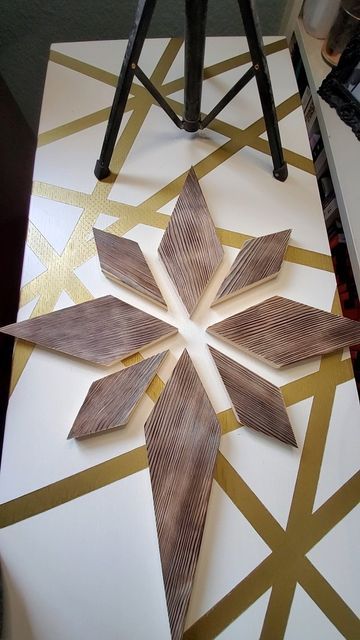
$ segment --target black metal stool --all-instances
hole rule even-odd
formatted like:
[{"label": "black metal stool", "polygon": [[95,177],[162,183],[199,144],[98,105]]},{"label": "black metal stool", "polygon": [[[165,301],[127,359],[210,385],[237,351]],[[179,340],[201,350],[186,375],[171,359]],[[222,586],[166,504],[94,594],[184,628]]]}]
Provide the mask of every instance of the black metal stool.
[{"label": "black metal stool", "polygon": [[133,79],[135,75],[179,128],[191,132],[205,128],[218,114],[245,86],[255,76],[260,98],[274,167],[273,176],[280,181],[285,181],[288,175],[287,166],[284,160],[270,78],[257,16],[253,0],[238,0],[252,62],[252,66],[202,121],[201,118],[201,100],[205,43],[205,31],[208,0],[186,0],[185,51],[184,119],[181,120],[150,80],[138,66],[138,62],[157,0],[139,0],[134,23],[129,39],[116,90],[100,156],[96,163],[95,176],[101,181],[110,174],[109,165]]}]

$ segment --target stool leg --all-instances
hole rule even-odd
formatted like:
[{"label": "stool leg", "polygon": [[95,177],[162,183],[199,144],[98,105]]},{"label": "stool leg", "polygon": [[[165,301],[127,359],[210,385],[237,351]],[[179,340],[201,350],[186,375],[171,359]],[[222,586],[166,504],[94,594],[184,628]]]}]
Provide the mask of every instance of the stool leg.
[{"label": "stool leg", "polygon": [[276,112],[267,62],[263,47],[261,34],[257,15],[254,0],[238,0],[238,1],[248,43],[250,53],[255,71],[255,75],[264,116],[265,123],[273,162],[274,169],[273,173],[275,178],[281,181],[285,181],[288,175],[287,165],[284,160],[281,143]]},{"label": "stool leg", "polygon": [[205,47],[205,31],[208,0],[186,0],[185,44],[185,73],[184,102],[185,106],[184,113],[183,127],[186,131],[193,132],[199,130],[201,109],[201,99],[203,76],[204,55]]},{"label": "stool leg", "polygon": [[109,166],[118,133],[136,68],[146,36],[156,2],[156,0],[139,0],[137,7],[134,25],[130,35],[118,82],[107,127],[101,151],[100,158],[97,160],[94,173],[100,181],[109,175]]}]

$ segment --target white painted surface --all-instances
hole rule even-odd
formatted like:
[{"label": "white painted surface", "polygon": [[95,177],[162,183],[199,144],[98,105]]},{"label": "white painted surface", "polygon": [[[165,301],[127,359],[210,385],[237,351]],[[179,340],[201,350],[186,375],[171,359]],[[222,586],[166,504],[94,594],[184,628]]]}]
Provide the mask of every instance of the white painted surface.
[{"label": "white painted surface", "polygon": [[294,599],[287,626],[285,634],[285,640],[302,640],[307,637],[310,640],[342,640],[344,637],[330,621],[316,604],[298,584],[295,591]]},{"label": "white painted surface", "polygon": [[97,640],[102,637],[111,640],[130,638],[140,640],[151,637],[161,640],[170,640],[170,635],[157,540],[149,473],[145,470],[87,495],[1,531],[2,569],[7,610],[5,637],[17,640]]},{"label": "white painted surface", "polygon": [[307,555],[314,565],[358,617],[360,613],[360,602],[359,598],[360,588],[360,557],[358,551],[359,533],[360,535],[359,516],[360,508],[359,504],[327,534]]},{"label": "white painted surface", "polygon": [[[148,472],[144,471],[62,506],[4,529],[1,534],[6,590],[6,620],[9,640],[67,640],[111,638],[168,640],[169,633]],[[1,475],[1,497],[5,502],[145,444],[143,426],[153,404],[145,395],[126,428],[81,442],[65,439],[91,382],[119,368],[103,369],[57,353],[35,348],[10,399]],[[109,292],[178,327],[180,334],[142,352],[145,357],[169,347],[170,353],[158,373],[166,382],[183,348],[187,348],[216,412],[230,408],[230,401],[206,346],[207,342],[279,386],[318,370],[319,358],[279,372],[217,340],[205,332],[207,326],[276,294],[330,311],[335,290],[335,279],[332,273],[285,262],[278,278],[210,310],[211,303],[238,250],[225,246],[225,258],[190,321],[156,253],[163,231],[139,223],[125,235],[139,243],[169,307],[167,312],[103,277],[96,256],[82,263],[74,273],[95,297]],[[286,184],[273,180],[270,157],[245,147],[200,181],[216,226],[257,236],[292,227],[291,245],[330,255],[315,178],[291,166]],[[261,562],[271,551],[221,489],[214,483],[187,624],[191,625]],[[209,132],[194,139],[175,129],[158,108],[153,106],[109,196],[120,203],[141,204],[159,189],[208,156],[228,139]],[[311,397],[287,409],[300,447],[297,451],[243,427],[223,437],[220,450],[282,526],[286,524],[312,401]],[[34,179],[90,194],[96,185],[93,170],[105,130],[105,122],[38,149]],[[338,386],[317,497],[318,505],[352,475],[356,455],[337,444],[345,407],[352,406],[347,425],[354,443],[357,413],[353,382]],[[336,545],[358,548],[351,514],[308,554],[346,601],[353,607],[355,590],[347,550],[337,560]],[[31,220],[57,252],[61,251],[77,224],[79,209],[35,197]],[[56,50],[117,74],[116,54],[121,58],[125,43],[68,43],[54,46]],[[224,640],[239,637],[256,640],[260,635],[270,591],[266,592],[220,635]],[[271,55],[278,101],[294,93],[294,81],[287,52]],[[281,123],[285,143],[293,151],[307,155],[302,114],[299,109]],[[209,65],[246,50],[245,40],[208,40],[205,64]],[[333,628],[316,606],[304,604],[303,634],[312,629],[328,630]],[[23,282],[30,282],[46,268],[30,249],[25,258]],[[144,62],[150,74],[167,41],[151,43]],[[299,612],[297,591],[286,635],[287,640],[297,640]],[[102,208],[94,212],[94,226],[105,229],[118,219]],[[99,97],[88,90],[88,104],[81,104],[79,114],[97,111]],[[169,73],[167,80],[182,76],[181,52]],[[55,309],[74,304],[65,289],[59,295]],[[38,297],[34,297],[20,312],[25,319],[34,310]],[[49,114],[60,122],[72,105],[70,98],[62,113]],[[170,215],[176,198],[171,197],[161,210]],[[332,475],[327,471],[338,453],[338,469]],[[127,113],[122,130],[131,117]],[[81,76],[77,94],[81,95]]]},{"label": "white painted surface", "polygon": [[281,443],[265,435],[244,427],[223,436],[220,449],[222,453],[265,506],[271,512],[285,530],[295,486],[296,479],[310,412],[312,404],[312,399],[307,399],[287,409],[290,420],[298,446],[298,450]]}]

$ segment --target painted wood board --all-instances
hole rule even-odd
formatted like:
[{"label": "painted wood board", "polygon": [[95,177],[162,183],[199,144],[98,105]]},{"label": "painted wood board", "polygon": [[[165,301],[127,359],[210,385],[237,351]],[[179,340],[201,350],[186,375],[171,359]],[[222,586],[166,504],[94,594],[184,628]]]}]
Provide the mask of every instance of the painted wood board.
[{"label": "painted wood board", "polygon": [[325,354],[360,342],[360,323],[303,304],[283,297],[275,296],[228,318],[208,327],[208,332],[227,341],[252,354],[260,359],[277,368],[296,363],[308,358]]},{"label": "painted wood board", "polygon": [[223,354],[209,345],[210,351],[232,402],[234,413],[239,422],[265,434],[276,438],[285,443],[297,447],[296,440],[289,419],[280,389],[271,383]]},{"label": "painted wood board", "polygon": [[276,277],[280,270],[291,233],[291,229],[252,239],[245,242],[232,265],[229,273],[219,288],[212,306],[251,288]]},{"label": "painted wood board", "polygon": [[179,359],[172,375],[145,425],[145,433],[162,567],[172,639],[177,640],[181,639],[203,532],[214,467],[220,441],[220,427],[215,413],[186,350]]},{"label": "painted wood board", "polygon": [[126,425],[134,409],[151,382],[168,352],[166,351],[141,361],[120,371],[95,381],[91,386],[69,433],[68,438],[82,438],[99,434]]},{"label": "painted wood board", "polygon": [[98,364],[108,366],[137,351],[164,338],[178,333],[176,328],[112,296],[108,295],[41,316],[2,327],[0,331],[31,342],[43,347],[51,349]]},{"label": "painted wood board", "polygon": [[199,185],[194,169],[191,168],[178,199],[170,220],[158,249],[159,254],[188,312],[192,314],[200,298],[223,258],[223,250],[218,238],[205,200]]},{"label": "painted wood board", "polygon": [[138,243],[129,239],[117,236],[99,229],[94,228],[93,231],[100,263],[101,268],[104,274],[122,285],[140,294],[166,308],[166,303],[156,283]]}]

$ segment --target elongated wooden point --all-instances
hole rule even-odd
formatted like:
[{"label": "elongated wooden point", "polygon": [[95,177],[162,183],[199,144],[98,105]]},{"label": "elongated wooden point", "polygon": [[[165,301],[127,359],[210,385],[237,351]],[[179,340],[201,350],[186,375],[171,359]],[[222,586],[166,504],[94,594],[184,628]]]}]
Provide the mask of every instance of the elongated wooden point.
[{"label": "elongated wooden point", "polygon": [[203,195],[200,188],[194,169],[191,168],[159,247],[159,254],[188,312],[192,314],[200,298],[218,266],[223,258],[223,250],[218,238]]},{"label": "elongated wooden point", "polygon": [[218,351],[209,345],[209,348],[231,400],[236,417],[241,423],[265,434],[276,438],[285,443],[298,447],[295,438],[287,413],[281,391],[274,385]]},{"label": "elongated wooden point", "polygon": [[267,281],[276,277],[280,270],[291,233],[291,229],[279,232],[246,241],[241,249],[232,265],[229,273],[220,287],[212,306],[220,302],[230,298],[263,282]]},{"label": "elongated wooden point", "polygon": [[153,379],[158,369],[168,352],[166,351],[135,364],[127,368],[98,380],[92,384],[76,418],[67,439],[76,438],[81,438],[105,432],[112,429],[126,425],[132,412]]},{"label": "elongated wooden point", "polygon": [[126,287],[133,290],[149,299],[166,308],[166,304],[151,272],[139,245],[134,241],[94,228],[93,231],[99,258],[101,269],[105,275]]},{"label": "elongated wooden point", "polygon": [[177,332],[176,328],[114,297],[109,295],[28,320],[3,327],[0,331],[34,343],[43,347],[56,350],[72,356],[103,365],[111,365],[143,348]]},{"label": "elongated wooden point", "polygon": [[184,351],[145,426],[145,433],[162,567],[172,639],[181,640],[202,537],[215,462],[220,442],[220,425],[188,354]]},{"label": "elongated wooden point", "polygon": [[209,327],[208,332],[229,342],[248,352],[275,367],[280,367],[296,363],[310,357],[322,355],[350,345],[360,343],[360,323],[284,298],[275,296]]}]

